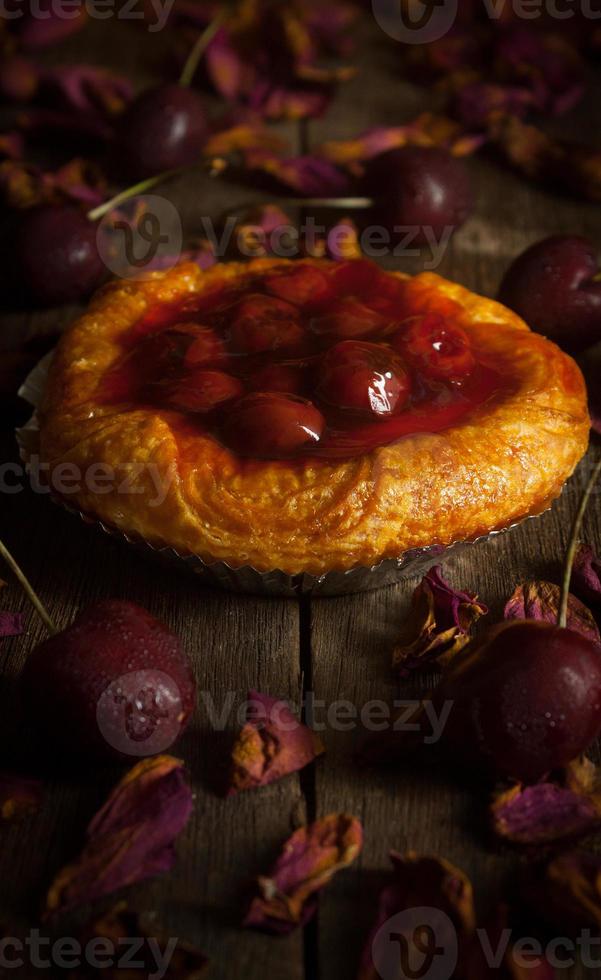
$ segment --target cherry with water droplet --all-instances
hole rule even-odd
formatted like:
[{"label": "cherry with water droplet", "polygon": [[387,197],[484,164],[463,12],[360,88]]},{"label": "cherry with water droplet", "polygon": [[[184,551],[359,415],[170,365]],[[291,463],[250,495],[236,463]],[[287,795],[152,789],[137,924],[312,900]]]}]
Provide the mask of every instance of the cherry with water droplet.
[{"label": "cherry with water droplet", "polygon": [[186,727],[194,710],[196,687],[191,665],[177,637],[146,610],[131,602],[112,599],[98,602],[79,613],[68,628],[58,631],[13,557],[0,541],[0,553],[15,573],[52,635],[36,646],[27,659],[20,680],[20,691],[25,715],[24,724],[36,728],[47,743],[78,755],[88,753],[101,758],[153,755],[168,749]]},{"label": "cherry with water droplet", "polygon": [[601,278],[595,250],[592,244],[582,237],[569,235],[556,235],[543,240],[533,245],[515,259],[505,274],[499,290],[499,300],[520,315],[532,329],[548,337],[569,352],[577,353],[601,340]]}]

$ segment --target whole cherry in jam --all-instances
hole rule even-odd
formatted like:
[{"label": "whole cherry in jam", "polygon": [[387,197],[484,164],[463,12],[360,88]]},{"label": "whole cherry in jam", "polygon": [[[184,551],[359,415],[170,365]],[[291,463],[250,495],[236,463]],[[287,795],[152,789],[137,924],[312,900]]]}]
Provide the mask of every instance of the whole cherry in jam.
[{"label": "whole cherry in jam", "polygon": [[325,427],[324,417],[311,402],[293,395],[273,392],[262,392],[247,395],[236,402],[228,413],[222,431],[226,444],[241,455],[263,458],[277,458],[289,456],[319,441]]},{"label": "whole cherry in jam", "polygon": [[186,367],[190,368],[210,365],[214,366],[222,364],[227,356],[224,343],[217,333],[210,328],[190,323],[191,330],[191,341],[185,352],[183,360]]},{"label": "whole cherry in jam", "polygon": [[300,264],[296,267],[285,273],[274,274],[266,277],[264,285],[267,291],[273,295],[299,306],[312,305],[318,305],[325,302],[333,295],[331,285],[327,275],[311,265]]},{"label": "whole cherry in jam", "polygon": [[322,400],[339,408],[359,411],[378,416],[395,415],[403,409],[410,395],[411,383],[409,374],[400,356],[389,348],[374,344],[354,341],[344,341],[331,348],[324,356],[318,370],[318,383],[317,392]]},{"label": "whole cherry in jam", "polygon": [[412,319],[394,335],[392,343],[396,350],[409,356],[420,372],[428,378],[458,382],[466,378],[475,367],[475,360],[468,337],[464,330],[438,314],[427,314]]},{"label": "whole cherry in jam", "polygon": [[167,400],[168,405],[176,410],[195,413],[206,413],[211,411],[219,405],[238,397],[243,393],[243,386],[238,379],[222,371],[199,368],[192,371],[179,381],[169,386]]},{"label": "whole cherry in jam", "polygon": [[338,300],[332,310],[311,320],[311,328],[317,335],[330,336],[336,338],[361,338],[381,331],[388,325],[385,317],[374,309],[357,299],[350,297]]},{"label": "whole cherry in jam", "polygon": [[307,385],[307,367],[302,364],[280,363],[273,363],[260,368],[248,378],[248,384],[254,391],[273,392],[281,392],[293,394],[301,394]]},{"label": "whole cherry in jam", "polygon": [[271,350],[296,348],[304,341],[305,333],[300,323],[298,309],[284,300],[258,293],[253,293],[245,297],[235,306],[230,323],[230,334],[233,347],[240,353],[259,353]]}]

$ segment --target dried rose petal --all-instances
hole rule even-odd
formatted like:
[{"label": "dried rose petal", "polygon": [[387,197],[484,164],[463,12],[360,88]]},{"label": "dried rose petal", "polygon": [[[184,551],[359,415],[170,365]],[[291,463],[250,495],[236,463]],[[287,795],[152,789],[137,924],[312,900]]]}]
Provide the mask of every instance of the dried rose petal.
[{"label": "dried rose petal", "polygon": [[295,718],[285,702],[251,690],[248,695],[247,721],[239,735],[233,748],[229,795],[243,790],[266,785],[303,768],[324,752],[323,744],[316,734]]},{"label": "dried rose petal", "polygon": [[496,795],[491,808],[494,832],[499,836],[513,843],[527,845],[541,845],[582,836],[595,830],[601,823],[601,789],[598,785],[598,775],[595,767],[589,760],[583,759],[572,764],[562,776],[555,781],[548,780],[531,786],[517,784]]},{"label": "dried rose petal", "polygon": [[85,160],[76,158],[54,172],[44,172],[34,166],[22,162],[6,161],[0,165],[0,192],[9,206],[19,209],[29,208],[42,204],[51,204],[72,201],[91,207],[101,204],[106,195],[106,180],[97,166]]},{"label": "dried rose petal", "polygon": [[[311,3],[272,4],[267,0],[239,0],[230,7],[228,17],[210,43],[205,54],[207,74],[219,94],[226,99],[248,105],[264,117],[298,119],[321,114],[325,111],[338,83],[352,76],[354,70],[351,66],[323,68],[315,61],[321,53],[345,53],[345,46],[339,38],[346,33],[355,18],[351,7],[345,6],[343,14],[335,18],[331,15],[342,5],[332,4],[329,19],[318,15],[319,5]],[[176,14],[179,19],[204,27],[215,13],[210,4],[182,4],[177,7]]]},{"label": "dried rose petal", "polygon": [[23,615],[20,613],[14,613],[6,611],[0,611],[0,637],[20,636],[24,631],[24,626]]},{"label": "dried rose petal", "polygon": [[542,919],[561,930],[561,935],[580,933],[584,929],[593,929],[596,935],[601,928],[601,855],[586,851],[577,850],[563,854],[550,861],[547,867],[531,869],[530,880],[524,883],[523,894]]},{"label": "dried rose petal", "polygon": [[249,169],[266,175],[285,187],[289,188],[301,195],[326,197],[342,195],[349,191],[348,177],[329,161],[310,154],[296,157],[281,157],[260,151],[246,153],[246,165]]},{"label": "dried rose petal", "polygon": [[[504,618],[508,620],[521,619],[532,619],[556,624],[562,590],[555,584],[538,580],[518,585],[505,607]],[[596,642],[601,642],[601,635],[594,618],[589,609],[574,596],[569,595],[567,627]]]},{"label": "dried rose petal", "polygon": [[7,822],[22,818],[39,809],[43,801],[44,795],[44,786],[40,781],[5,772],[0,772],[0,819]]},{"label": "dried rose petal", "polygon": [[529,87],[537,101],[540,110],[561,114],[574,107],[581,99],[584,93],[582,62],[575,48],[567,41],[555,34],[547,35],[523,25],[519,25],[499,34],[496,43],[496,70],[503,77],[509,77]]},{"label": "dried rose petal", "polygon": [[95,900],[125,886],[171,869],[175,860],[174,840],[186,825],[192,810],[192,795],[186,780],[183,762],[172,757],[164,755],[142,760],[123,777],[89,825],[83,850],[77,861],[61,870],[50,887],[46,902],[46,916]]},{"label": "dried rose petal", "polygon": [[536,106],[537,100],[533,93],[527,89],[514,86],[502,85],[478,81],[467,84],[461,87],[454,101],[454,113],[467,126],[478,129],[486,128],[490,121],[500,114],[509,114],[520,118],[524,116]]},{"label": "dried rose petal", "polygon": [[105,119],[121,114],[133,96],[133,86],[126,78],[103,69],[85,65],[76,65],[60,66],[45,70],[42,76],[42,83],[46,97],[60,109],[66,108],[81,116],[99,115]]},{"label": "dried rose petal", "polygon": [[539,180],[561,188],[581,198],[597,202],[601,201],[601,150],[563,140],[554,139],[535,127],[525,123],[515,117],[505,116],[491,123],[490,135],[494,144],[510,164],[530,178]]},{"label": "dried rose petal", "polygon": [[601,602],[601,563],[592,547],[585,543],[580,543],[575,556],[572,581],[574,589],[589,601],[596,603]]},{"label": "dried rose petal", "polygon": [[[167,980],[196,980],[205,974],[209,961],[199,949],[177,938],[172,937],[164,930],[158,929],[154,921],[147,921],[145,916],[129,909],[126,902],[119,902],[99,918],[88,924],[82,931],[81,944],[83,948],[98,939],[107,940],[111,948],[125,950],[126,942],[134,937],[143,941],[135,955],[136,969],[132,963],[131,973],[144,978],[157,975],[157,952],[166,964],[166,971],[161,975]],[[76,977],[85,980],[99,977],[97,967],[90,964],[81,964]],[[110,969],[101,971],[108,980],[116,980],[130,971],[118,968],[114,971]]]},{"label": "dried rose petal", "polygon": [[470,630],[480,617],[487,614],[488,608],[473,594],[453,589],[441,576],[441,566],[434,566],[414,591],[411,610],[393,652],[393,666],[406,676],[413,671],[435,663],[441,667],[470,641]]},{"label": "dried rose petal", "polygon": [[[403,855],[392,852],[390,856],[393,867],[392,882],[381,892],[376,920],[364,949],[357,980],[379,980],[384,976],[393,976],[393,967],[398,970],[399,950],[404,947],[406,958],[411,962],[414,958],[409,951],[417,951],[423,963],[424,950],[421,945],[433,933],[438,946],[448,950],[458,947],[460,962],[458,972],[453,976],[462,976],[461,963],[470,945],[475,927],[475,917],[472,886],[469,880],[461,870],[441,858],[419,855],[413,852]],[[400,938],[391,943],[391,933]]]},{"label": "dried rose petal", "polygon": [[321,145],[315,152],[320,156],[341,167],[345,167],[354,172],[361,173],[361,164],[391,149],[408,145],[447,147],[454,155],[462,156],[475,152],[484,142],[482,136],[466,135],[463,128],[458,123],[447,117],[424,112],[411,122],[403,126],[389,127],[379,126],[371,129],[351,140],[329,141]]},{"label": "dried rose petal", "polygon": [[233,255],[237,257],[242,256],[246,258],[264,257],[275,254],[275,250],[285,237],[289,229],[294,229],[294,220],[278,206],[273,203],[252,208],[243,214],[240,223],[237,227],[230,243],[230,248]]},{"label": "dried rose petal", "polygon": [[268,876],[257,878],[257,894],[252,900],[243,925],[278,934],[287,934],[297,927],[305,924],[312,918],[317,906],[317,892],[327,885],[335,873],[351,864],[362,850],[363,834],[360,822],[352,816],[334,813],[296,831],[284,845],[280,855]]}]

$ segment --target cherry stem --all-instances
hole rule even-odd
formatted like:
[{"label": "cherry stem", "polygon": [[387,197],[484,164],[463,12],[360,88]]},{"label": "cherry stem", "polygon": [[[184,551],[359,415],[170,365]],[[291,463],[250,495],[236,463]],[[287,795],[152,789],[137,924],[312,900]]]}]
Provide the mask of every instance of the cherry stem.
[{"label": "cherry stem", "polygon": [[166,171],[132,185],[96,207],[87,213],[88,220],[95,222],[120,205],[136,195],[144,193],[159,184],[174,177],[178,176],[190,168],[186,167]]},{"label": "cherry stem", "polygon": [[100,219],[123,203],[134,197],[147,191],[164,182],[195,170],[201,167],[212,177],[219,176],[229,165],[227,160],[221,157],[215,157],[182,167],[162,172],[130,186],[88,212],[86,216],[89,221],[94,222]]},{"label": "cherry stem", "polygon": [[195,44],[190,52],[182,70],[179,80],[179,85],[185,88],[189,87],[197,70],[200,60],[221,26],[225,18],[225,13],[222,9],[212,20],[198,38]]},{"label": "cherry stem", "polygon": [[309,197],[305,198],[285,198],[273,202],[283,206],[299,206],[352,209],[364,209],[375,206],[375,199],[368,197],[338,197],[328,198]]},{"label": "cherry stem", "polygon": [[11,554],[0,539],[0,555],[7,563],[22,586],[28,597],[51,634],[59,632],[55,624],[54,624],[38,596],[31,585],[23,572]]},{"label": "cherry stem", "polygon": [[593,488],[601,473],[601,458],[595,466],[582,495],[572,527],[566,556],[563,576],[561,597],[558,615],[558,627],[567,628],[567,616],[572,570],[583,520]]}]

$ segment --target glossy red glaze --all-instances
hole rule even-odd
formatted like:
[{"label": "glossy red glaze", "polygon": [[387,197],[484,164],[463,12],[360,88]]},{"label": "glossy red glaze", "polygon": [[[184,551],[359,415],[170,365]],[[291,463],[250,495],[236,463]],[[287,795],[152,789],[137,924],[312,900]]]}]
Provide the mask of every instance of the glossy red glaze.
[{"label": "glossy red glaze", "polygon": [[343,409],[351,409],[378,416],[398,414],[407,402],[411,389],[411,379],[401,357],[392,350],[379,344],[344,341],[331,348],[323,357],[318,370],[317,394],[326,402]]},{"label": "glossy red glaze", "polygon": [[209,412],[222,403],[241,396],[244,392],[244,388],[240,380],[221,371],[206,369],[194,369],[185,378],[170,386],[166,394],[166,402],[169,406],[185,412],[200,413]]},{"label": "glossy red glaze", "polygon": [[469,375],[475,367],[475,358],[470,346],[469,339],[465,331],[438,314],[428,314],[411,320],[397,332],[392,340],[394,348],[408,356],[414,361],[419,371],[427,377],[440,380],[460,381]]},{"label": "glossy red glaze", "polygon": [[286,457],[309,445],[319,442],[325,426],[325,418],[311,402],[296,396],[279,393],[265,392],[250,394],[241,399],[232,409],[226,418],[223,432],[227,443],[242,455],[261,458]]},{"label": "glossy red glaze", "polygon": [[439,432],[453,425],[510,383],[477,356],[465,331],[456,322],[462,310],[456,303],[388,274],[366,260],[354,260],[317,268],[302,262],[265,276],[251,275],[176,304],[150,309],[123,340],[123,359],[104,377],[99,397],[104,401],[149,405],[183,413],[189,421],[241,455],[272,458],[319,456],[333,459],[354,457],[417,432]]}]

